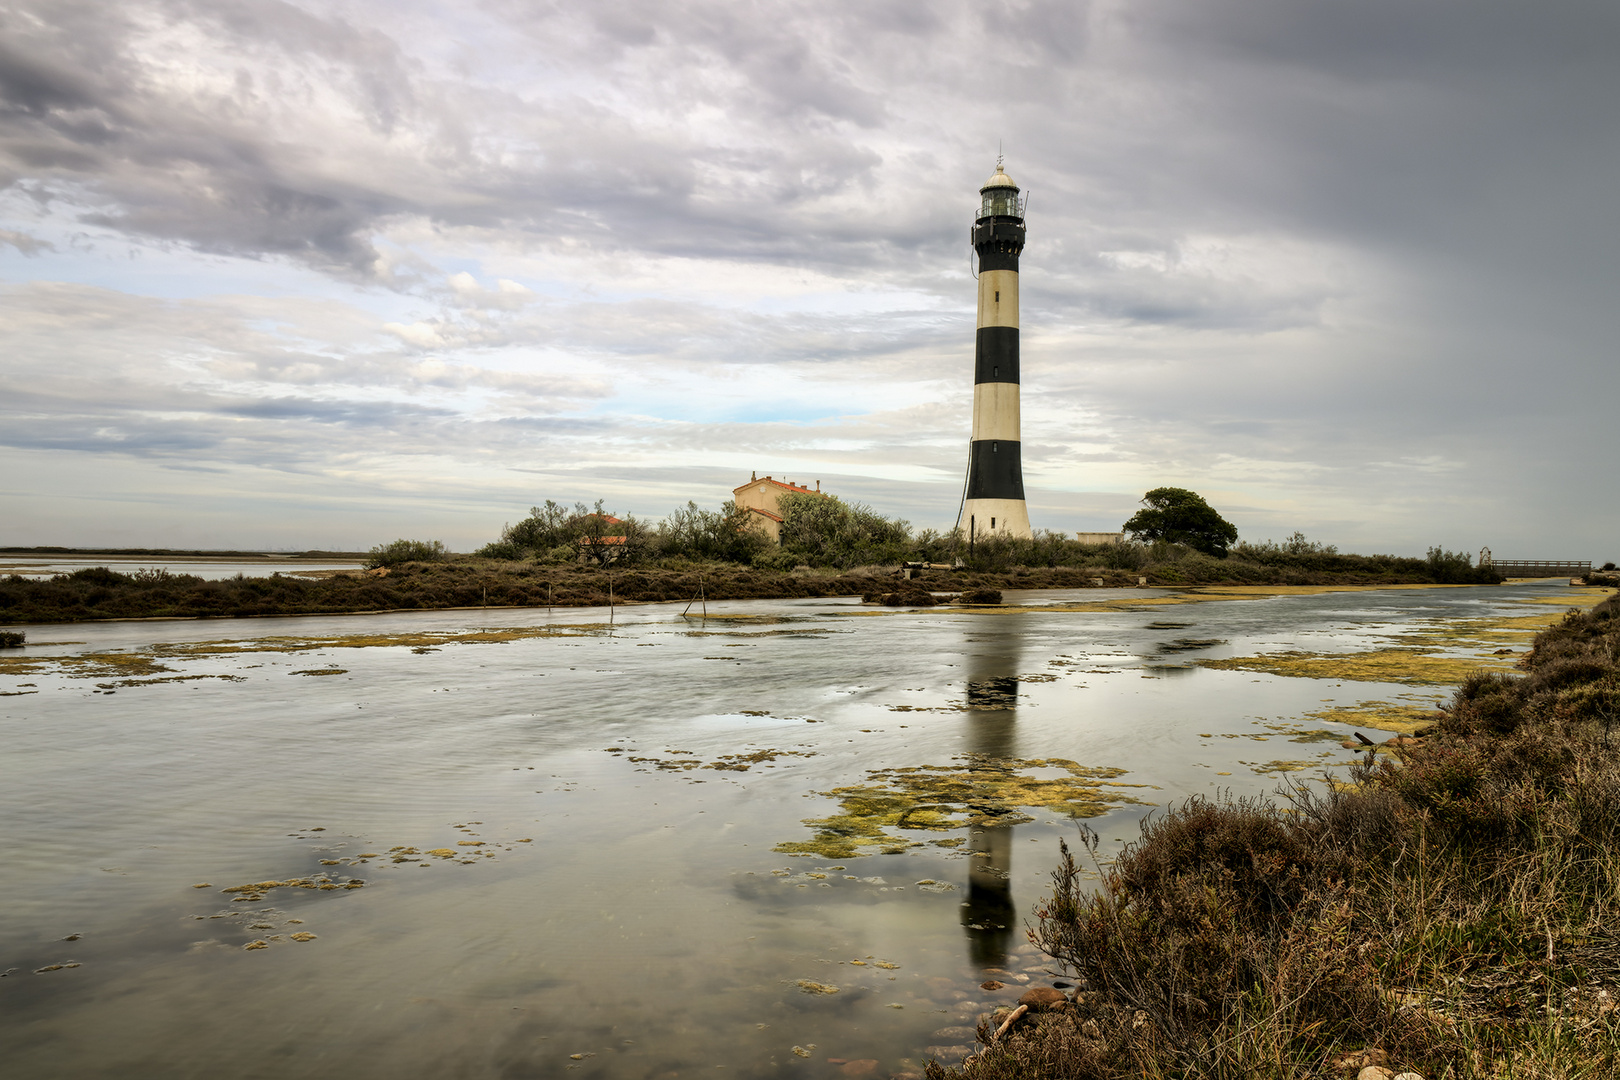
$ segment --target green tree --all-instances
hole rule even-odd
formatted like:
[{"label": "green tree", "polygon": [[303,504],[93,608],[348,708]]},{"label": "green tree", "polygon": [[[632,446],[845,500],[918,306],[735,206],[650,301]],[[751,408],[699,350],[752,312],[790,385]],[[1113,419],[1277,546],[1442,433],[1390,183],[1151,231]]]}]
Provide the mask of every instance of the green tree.
[{"label": "green tree", "polygon": [[1161,541],[1182,544],[1218,558],[1226,558],[1228,546],[1237,541],[1237,528],[1219,515],[1201,496],[1187,489],[1161,487],[1147,492],[1141,501],[1147,508],[1136,513],[1123,527],[1137,540],[1148,542]]},{"label": "green tree", "polygon": [[833,496],[795,492],[780,497],[778,508],[782,516],[781,547],[783,552],[795,555],[812,565],[846,567],[868,563],[889,563],[901,561],[909,555],[911,538],[909,522],[885,518],[863,503],[847,504]]},{"label": "green tree", "polygon": [[758,529],[751,526],[749,512],[738,509],[733,501],[727,500],[719,512],[704,509],[689,501],[685,508],[676,510],[666,517],[658,533],[657,543],[662,553],[672,556],[746,563],[768,547],[768,538]]}]

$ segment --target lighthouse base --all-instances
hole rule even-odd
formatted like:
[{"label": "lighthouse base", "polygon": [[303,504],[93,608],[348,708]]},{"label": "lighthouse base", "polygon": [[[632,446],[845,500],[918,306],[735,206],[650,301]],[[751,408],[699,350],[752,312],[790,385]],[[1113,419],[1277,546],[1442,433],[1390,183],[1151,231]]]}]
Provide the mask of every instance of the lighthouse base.
[{"label": "lighthouse base", "polygon": [[987,539],[993,537],[1031,538],[1033,534],[1028,518],[1026,502],[1021,499],[970,499],[965,503],[962,520],[962,529],[971,539]]}]

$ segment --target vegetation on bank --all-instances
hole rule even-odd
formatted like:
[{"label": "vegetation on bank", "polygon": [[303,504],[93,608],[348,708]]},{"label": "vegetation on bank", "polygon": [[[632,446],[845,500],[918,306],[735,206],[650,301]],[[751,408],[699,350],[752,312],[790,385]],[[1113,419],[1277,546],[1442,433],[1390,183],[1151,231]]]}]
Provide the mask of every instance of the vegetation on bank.
[{"label": "vegetation on bank", "polygon": [[1584,613],[1574,612],[1536,638],[1521,675],[1475,674],[1458,689],[1425,736],[1367,756],[1347,786],[1289,788],[1279,800],[1195,798],[1155,821],[1089,884],[1067,846],[1031,936],[1079,985],[1070,999],[1016,1027],[956,1072],[929,1065],[932,1078],[1351,1077],[1367,1064],[1434,1077],[1615,1077],[1620,1068],[1620,734],[1620,596]]},{"label": "vegetation on bank", "polygon": [[[1165,487],[1146,494],[1148,508],[1131,520],[1132,534],[1143,539],[1114,544],[1086,544],[1057,532],[970,542],[959,532],[913,531],[907,522],[821,494],[793,493],[782,496],[781,544],[774,543],[730,502],[714,512],[690,503],[656,525],[578,503],[571,509],[549,500],[473,556],[454,555],[438,540],[399,539],[370,549],[363,574],[335,573],[319,578],[279,574],[214,581],[163,570],[90,568],[40,581],[14,576],[0,581],[0,624],[150,617],[227,617],[485,606],[595,606],[617,601],[815,597],[858,594],[891,603],[930,604],[929,593],[969,591],[972,603],[1005,588],[1069,588],[1099,586],[1488,584],[1501,580],[1488,568],[1474,567],[1467,555],[1435,548],[1424,558],[1348,555],[1295,534],[1283,543],[1231,543],[1237,532],[1193,492]],[[912,578],[899,588],[873,579],[898,576],[901,564],[911,564]]]},{"label": "vegetation on bank", "polygon": [[673,561],[729,564],[770,571],[791,571],[797,568],[840,570],[907,563],[958,566],[970,571],[1003,573],[1018,569],[1092,571],[1074,582],[1077,586],[1112,571],[1162,584],[1235,583],[1271,584],[1418,583],[1487,584],[1501,580],[1490,568],[1474,567],[1469,555],[1433,547],[1424,558],[1348,555],[1296,533],[1283,543],[1237,543],[1237,531],[1194,492],[1162,487],[1144,495],[1145,508],[1126,524],[1132,540],[1117,544],[1086,544],[1058,531],[1037,531],[1033,537],[969,541],[962,531],[913,530],[907,521],[883,517],[869,507],[820,494],[794,493],[781,497],[781,540],[779,546],[750,524],[750,516],[728,501],[717,513],[690,503],[657,525],[605,512],[602,502],[568,508],[549,500],[476,554],[486,558],[551,566],[588,561],[621,566],[665,566]]},{"label": "vegetation on bank", "polygon": [[1228,583],[1263,585],[1400,585],[1446,580],[1424,561],[1339,556],[1334,570],[1313,570],[1291,558],[1269,564],[1232,559],[1220,560],[1168,546],[1163,550],[1147,549],[1139,569],[1117,569],[1106,559],[1079,566],[1020,566],[1003,551],[973,567],[916,570],[911,580],[902,580],[895,566],[786,571],[720,562],[697,562],[677,558],[610,566],[508,561],[462,556],[311,577],[281,574],[213,580],[162,570],[139,569],[125,573],[98,566],[41,580],[12,576],[0,580],[0,625],[133,618],[235,617],[481,607],[603,606],[607,603],[826,597],[855,595],[890,604],[928,605],[937,593],[960,594],[965,603],[995,603],[1002,589],[1135,587],[1144,576],[1149,584],[1187,586]]}]

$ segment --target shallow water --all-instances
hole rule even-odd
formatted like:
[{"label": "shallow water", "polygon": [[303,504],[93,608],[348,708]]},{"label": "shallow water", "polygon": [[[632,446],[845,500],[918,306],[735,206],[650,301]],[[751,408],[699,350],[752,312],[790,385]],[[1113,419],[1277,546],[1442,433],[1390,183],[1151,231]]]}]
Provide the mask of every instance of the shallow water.
[{"label": "shallow water", "polygon": [[[841,803],[823,793],[868,781],[868,772],[999,759],[1055,759],[1127,772],[1100,789],[1112,809],[1090,820],[1108,848],[1133,837],[1142,814],[1195,793],[1273,789],[1276,762],[1340,763],[1352,756],[1330,741],[1294,742],[1324,706],[1372,699],[1437,702],[1446,689],[1200,669],[1193,661],[1284,650],[1367,650],[1444,622],[1552,611],[1568,589],[1536,586],[1305,594],[1089,612],[1040,610],[1072,592],[1008,593],[1022,611],[877,611],[847,599],[710,603],[706,620],[673,607],[530,610],[29,627],[27,657],[69,657],[0,676],[0,804],[6,885],[0,928],[0,1056],[17,1076],[556,1076],[837,1076],[844,1061],[875,1062],[867,1076],[917,1071],[928,1054],[959,1054],[979,1013],[1049,978],[1021,932],[1075,820],[1036,806],[1021,825],[889,832],[900,839],[852,858],[795,857],[772,849],[809,840]],[[325,875],[336,888],[223,889]],[[118,670],[106,654],[161,664],[165,671]],[[1133,601],[1142,592],[1085,590],[1080,599]]]},{"label": "shallow water", "polygon": [[291,575],[319,571],[358,570],[364,564],[353,560],[281,559],[274,555],[258,560],[237,560],[201,557],[150,557],[128,556],[64,557],[0,555],[0,575],[14,575],[26,578],[41,579],[89,568],[104,567],[126,574],[142,570],[165,570],[174,574],[186,574],[210,580],[224,580],[238,575],[263,576],[278,572]]}]

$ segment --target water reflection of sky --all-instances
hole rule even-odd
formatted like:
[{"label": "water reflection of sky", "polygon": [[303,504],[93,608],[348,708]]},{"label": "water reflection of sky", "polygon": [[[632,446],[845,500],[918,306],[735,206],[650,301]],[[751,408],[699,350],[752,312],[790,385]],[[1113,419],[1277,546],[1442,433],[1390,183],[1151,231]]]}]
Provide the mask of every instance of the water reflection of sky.
[{"label": "water reflection of sky", "polygon": [[[498,643],[248,652],[166,661],[184,681],[131,686],[48,671],[0,677],[0,743],[0,819],[6,839],[7,902],[1,909],[0,1052],[23,1075],[246,1073],[445,1076],[479,1073],[637,1077],[724,1066],[751,1075],[826,1075],[828,1058],[879,1060],[879,1076],[917,1066],[927,1047],[962,1046],[977,1014],[1042,978],[1022,932],[1073,823],[1037,809],[1027,824],[977,827],[955,851],[933,845],[839,861],[772,851],[838,807],[820,792],[861,782],[867,771],[984,758],[1059,758],[1126,769],[1138,795],[1162,806],[1195,792],[1269,790],[1278,779],[1242,762],[1317,754],[1269,727],[1339,701],[1443,695],[1442,689],[1296,679],[1192,667],[1191,660],[1287,648],[1361,649],[1422,620],[1527,613],[1519,587],[1291,596],[1108,612],[886,613],[843,600],[711,604],[707,622],[665,605],[592,610],[453,612],[28,628],[31,656],[228,639],[542,626],[579,630]],[[220,887],[325,873],[363,878],[360,890],[277,889],[260,902],[234,903]],[[1146,806],[1128,806],[1093,821],[1106,845],[1132,837]],[[737,771],[702,766],[764,749],[795,752]],[[414,847],[423,861],[392,862],[392,847]],[[988,967],[1009,990],[980,991]]]}]

